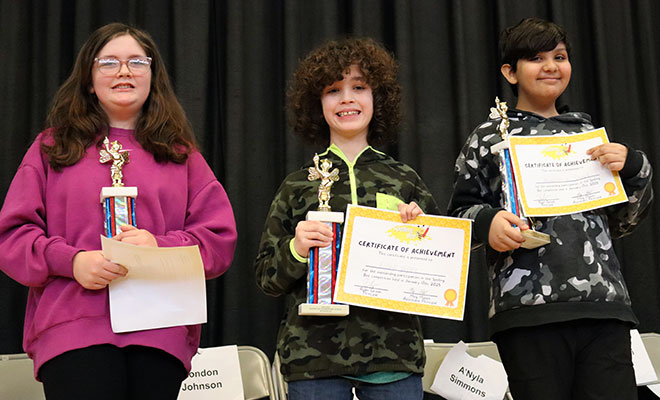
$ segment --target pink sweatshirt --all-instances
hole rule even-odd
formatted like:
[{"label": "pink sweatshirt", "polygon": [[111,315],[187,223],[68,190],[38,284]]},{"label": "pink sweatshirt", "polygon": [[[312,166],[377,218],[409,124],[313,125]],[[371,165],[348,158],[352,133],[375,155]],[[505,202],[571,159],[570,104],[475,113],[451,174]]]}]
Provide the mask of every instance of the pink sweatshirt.
[{"label": "pink sweatshirt", "polygon": [[[67,351],[99,344],[112,344],[117,346],[140,345],[162,349],[176,357],[190,370],[190,361],[199,345],[201,326],[195,325],[116,334],[111,331],[107,290],[87,290],[74,280],[72,262],[74,255],[81,250],[101,250],[100,235],[103,231],[103,209],[98,197],[103,186],[111,186],[110,165],[99,163],[99,150],[93,145],[88,148],[84,157],[74,165],[53,171],[39,147],[41,140],[53,141],[48,129],[40,134],[27,152],[11,184],[0,214],[0,270],[29,289],[24,329],[23,347],[34,361],[36,377],[41,364]],[[221,275],[231,265],[237,236],[233,212],[226,193],[199,152],[192,153],[184,164],[156,163],[152,155],[142,149],[133,136],[133,131],[110,128],[109,141],[118,140],[130,154],[130,162],[123,167],[123,184],[138,187],[135,211],[137,226],[153,233],[160,247],[199,245],[207,279]]]}]

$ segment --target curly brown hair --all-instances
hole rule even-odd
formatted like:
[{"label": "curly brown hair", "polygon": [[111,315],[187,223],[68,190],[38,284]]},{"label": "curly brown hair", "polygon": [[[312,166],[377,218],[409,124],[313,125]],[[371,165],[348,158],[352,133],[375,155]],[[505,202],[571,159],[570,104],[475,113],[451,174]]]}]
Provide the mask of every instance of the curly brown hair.
[{"label": "curly brown hair", "polygon": [[94,59],[102,48],[111,40],[119,36],[128,35],[132,36],[152,59],[151,68],[152,74],[150,92],[135,126],[135,137],[142,147],[153,155],[156,161],[183,163],[196,145],[191,125],[175,95],[166,70],[164,62],[153,39],[145,31],[120,23],[112,23],[101,27],[92,33],[80,49],[71,74],[60,87],[54,98],[46,121],[47,127],[53,127],[54,145],[41,144],[41,149],[48,157],[50,165],[56,170],[74,164],[82,158],[87,147],[97,140],[96,146],[100,145],[99,133],[103,133],[108,127],[108,120],[95,95],[90,92]]},{"label": "curly brown hair", "polygon": [[311,144],[328,145],[330,138],[329,126],[323,116],[321,97],[323,89],[332,83],[343,79],[343,74],[348,73],[352,65],[357,65],[364,77],[367,84],[371,87],[373,96],[373,116],[368,129],[367,142],[373,146],[394,142],[401,119],[401,88],[397,80],[398,65],[391,54],[381,45],[369,38],[346,38],[327,42],[310,53],[300,62],[291,82],[288,92],[288,108],[294,132],[305,141]]}]

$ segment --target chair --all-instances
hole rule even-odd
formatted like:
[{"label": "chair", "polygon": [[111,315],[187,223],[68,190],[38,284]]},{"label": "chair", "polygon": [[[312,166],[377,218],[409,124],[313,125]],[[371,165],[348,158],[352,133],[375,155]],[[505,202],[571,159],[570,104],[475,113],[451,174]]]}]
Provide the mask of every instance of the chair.
[{"label": "chair", "polygon": [[[429,389],[433,383],[436,374],[442,362],[449,351],[454,347],[456,343],[425,343],[426,360],[426,364],[424,368],[424,375],[422,379],[423,390],[428,393],[436,394]],[[468,348],[467,353],[474,357],[481,355],[485,355],[497,361],[501,362],[500,356],[495,343],[490,341],[486,342],[480,342],[466,343]],[[508,388],[504,398],[508,400],[513,400]]]},{"label": "chair", "polygon": [[659,383],[660,381],[660,333],[642,333],[640,335],[645,348],[648,354],[654,369]]},{"label": "chair", "polygon": [[33,361],[23,352],[18,354],[0,355],[0,399],[44,400],[45,397],[42,384],[34,378],[33,365]]},{"label": "chair", "polygon": [[238,346],[238,354],[242,380],[245,400],[253,400],[267,397],[272,400],[277,400],[277,395],[271,374],[271,365],[269,359],[260,349],[250,346]]},{"label": "chair", "polygon": [[274,356],[272,367],[272,374],[275,388],[278,395],[278,400],[287,400],[288,386],[284,379],[280,369],[281,365],[280,359],[277,351]]},{"label": "chair", "polygon": [[424,345],[426,356],[426,363],[424,369],[424,374],[422,380],[422,385],[424,392],[436,394],[430,390],[438,370],[448,352],[453,348],[456,343],[425,343]]},{"label": "chair", "polygon": [[501,363],[501,359],[497,347],[495,343],[491,341],[485,342],[477,342],[467,343],[468,348],[467,352],[474,357],[481,355],[485,355]]}]

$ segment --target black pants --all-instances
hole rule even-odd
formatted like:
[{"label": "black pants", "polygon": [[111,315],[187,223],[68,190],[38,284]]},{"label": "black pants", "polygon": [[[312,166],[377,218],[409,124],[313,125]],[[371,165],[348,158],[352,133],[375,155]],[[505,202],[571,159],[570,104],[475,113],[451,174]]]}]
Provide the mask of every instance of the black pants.
[{"label": "black pants", "polygon": [[509,380],[509,385],[514,400],[637,400],[637,392],[631,354],[630,325],[616,320],[583,319],[573,321],[530,327],[512,329],[498,333],[493,339],[496,343]]},{"label": "black pants", "polygon": [[39,376],[43,383],[47,400],[89,399],[94,400],[164,400],[169,399],[176,400],[182,382],[186,377],[186,371],[180,360],[161,350],[142,346],[131,346],[120,348],[110,345],[99,345],[67,352],[44,363],[39,371]]}]

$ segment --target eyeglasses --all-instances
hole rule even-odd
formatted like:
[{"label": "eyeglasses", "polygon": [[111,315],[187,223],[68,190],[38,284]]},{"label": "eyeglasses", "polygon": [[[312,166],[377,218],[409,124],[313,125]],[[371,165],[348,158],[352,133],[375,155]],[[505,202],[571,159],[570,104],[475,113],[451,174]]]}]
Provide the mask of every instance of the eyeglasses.
[{"label": "eyeglasses", "polygon": [[126,64],[128,69],[133,75],[138,76],[145,74],[149,70],[152,61],[152,57],[134,57],[124,61],[114,57],[105,57],[101,58],[95,58],[94,63],[97,67],[100,73],[104,75],[116,75],[121,69],[122,64]]}]

